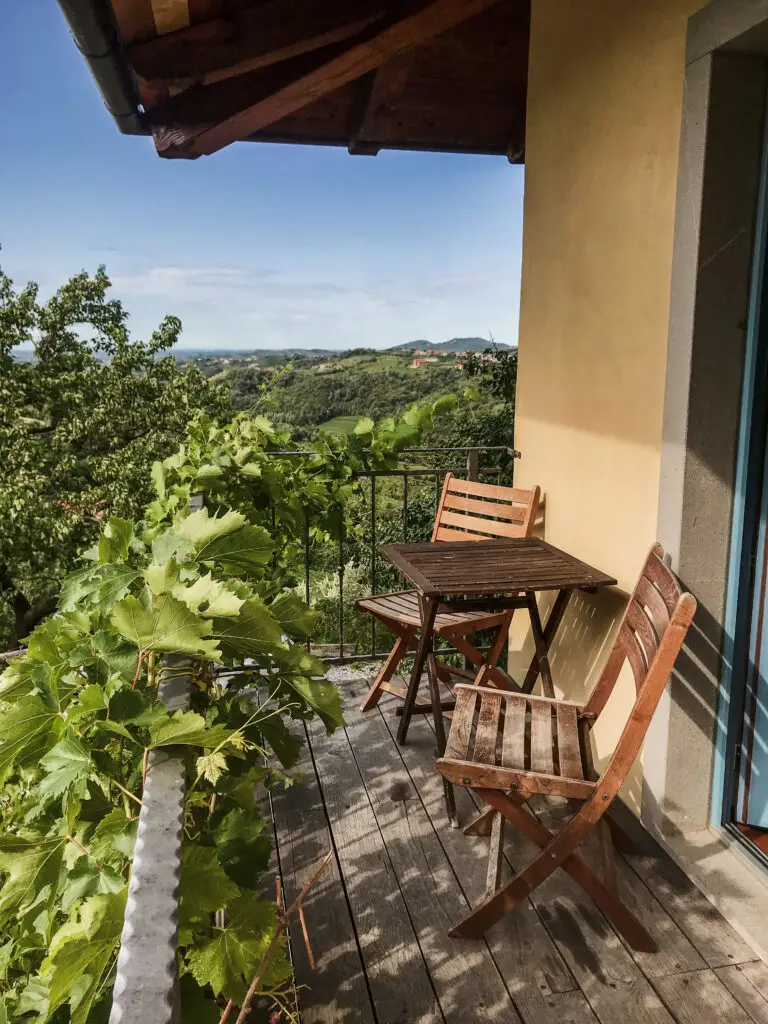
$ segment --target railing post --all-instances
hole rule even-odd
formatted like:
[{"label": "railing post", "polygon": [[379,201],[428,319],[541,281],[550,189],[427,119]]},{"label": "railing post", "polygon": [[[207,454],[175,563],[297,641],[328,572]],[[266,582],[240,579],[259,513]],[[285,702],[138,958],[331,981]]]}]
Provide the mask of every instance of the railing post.
[{"label": "railing post", "polygon": [[[183,746],[153,749],[149,754],[117,965],[109,1024],[181,1024],[177,954],[179,889],[181,876],[183,831],[186,787],[185,752]],[[170,714],[190,708],[192,676],[180,670],[193,667],[189,659],[179,655],[165,655],[162,663],[174,671],[164,678],[161,672],[157,696]],[[195,511],[203,507],[203,494],[190,495],[189,510]]]},{"label": "railing post", "polygon": [[[179,1022],[177,947],[178,910],[185,794],[185,764],[183,748],[168,747],[151,751],[143,794],[113,995],[109,1024],[175,1024]],[[169,712],[189,709],[191,677],[175,674],[158,685],[158,696]],[[178,667],[189,662],[170,655],[165,661]]]},{"label": "railing post", "polygon": [[479,477],[479,461],[480,449],[476,448],[472,448],[468,450],[467,457],[467,478],[471,481],[477,481]]}]

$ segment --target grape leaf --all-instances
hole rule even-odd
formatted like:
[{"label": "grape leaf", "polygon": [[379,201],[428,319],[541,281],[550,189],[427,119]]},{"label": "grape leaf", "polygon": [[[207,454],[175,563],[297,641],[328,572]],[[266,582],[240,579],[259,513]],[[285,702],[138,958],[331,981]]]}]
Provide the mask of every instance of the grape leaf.
[{"label": "grape leaf", "polygon": [[91,647],[98,664],[100,680],[106,681],[115,673],[128,679],[132,680],[136,670],[137,656],[135,649],[120,637],[107,630],[99,630],[90,639]]},{"label": "grape leaf", "polygon": [[433,405],[433,412],[435,416],[440,416],[452,410],[457,404],[457,397],[453,394],[447,394],[438,398]]},{"label": "grape leaf", "polygon": [[248,811],[253,812],[256,808],[257,803],[255,789],[256,784],[264,779],[266,772],[266,766],[259,765],[249,769],[241,775],[231,774],[221,780],[217,788],[217,792],[230,798],[234,803]]},{"label": "grape leaf", "polygon": [[238,741],[241,733],[221,725],[207,726],[203,717],[197,713],[180,711],[169,717],[165,715],[162,720],[157,721],[150,727],[150,747],[154,748],[158,747],[182,745],[212,749],[223,744],[229,739],[234,738],[236,745],[241,745]]},{"label": "grape leaf", "polygon": [[[216,996],[222,993],[237,1004],[241,1004],[248,986],[259,967],[269,947],[277,922],[275,905],[251,893],[245,893],[228,905],[228,925],[215,938],[197,947],[187,955],[192,974],[201,986],[210,984]],[[283,936],[262,980],[264,986],[276,985],[291,976],[291,967],[286,954],[287,940]]]},{"label": "grape leaf", "polygon": [[147,584],[154,595],[158,595],[172,592],[173,588],[178,584],[180,577],[180,568],[178,563],[174,558],[170,558],[162,564],[150,564],[143,572],[143,576]]},{"label": "grape leaf", "polygon": [[50,994],[49,1015],[66,1001],[71,1000],[71,1024],[86,1024],[93,1003],[100,995],[118,946],[123,924],[127,892],[127,888],[118,893],[98,895],[88,898],[81,907],[78,921],[66,924],[55,934],[51,942],[49,955],[43,963],[41,971],[48,984]]},{"label": "grape leaf", "polygon": [[106,611],[113,603],[122,599],[128,592],[131,585],[140,575],[137,571],[124,564],[103,563],[85,567],[69,575],[62,583],[59,606],[62,611],[73,611],[83,605],[98,606],[101,611]]},{"label": "grape leaf", "polygon": [[131,543],[134,537],[134,524],[129,521],[113,516],[105,526],[98,543],[98,557],[100,563],[123,562],[127,559]]},{"label": "grape leaf", "polygon": [[179,583],[172,588],[172,593],[175,598],[185,604],[193,613],[208,617],[221,616],[226,617],[237,616],[245,600],[236,595],[228,585],[214,580],[210,571],[189,587]]},{"label": "grape leaf", "polygon": [[14,962],[14,955],[15,943],[13,939],[9,939],[0,946],[0,982],[4,982],[7,979],[8,969]]},{"label": "grape leaf", "polygon": [[189,541],[198,557],[202,559],[209,557],[202,553],[208,544],[241,528],[246,521],[246,517],[240,513],[231,510],[218,517],[211,517],[207,509],[203,508],[192,513],[183,520],[176,529],[177,535]]},{"label": "grape leaf", "polygon": [[200,560],[216,562],[235,574],[246,576],[254,575],[258,578],[270,561],[275,545],[267,530],[259,526],[245,525],[235,532],[212,540],[199,551],[197,556]]},{"label": "grape leaf", "polygon": [[138,821],[129,819],[122,808],[115,808],[102,819],[97,826],[89,842],[90,854],[98,864],[115,863],[121,867],[126,858],[132,858],[137,833]]},{"label": "grape leaf", "polygon": [[35,833],[25,835],[0,837],[0,872],[7,874],[0,892],[0,919],[11,913],[18,913],[28,908],[36,901],[41,890],[49,886],[48,901],[53,902],[67,839],[63,836],[48,837]]},{"label": "grape leaf", "polygon": [[59,714],[44,703],[39,696],[33,695],[23,698],[9,707],[7,711],[0,713],[0,780],[13,764],[24,766],[37,764],[40,759],[55,743],[65,725]]},{"label": "grape leaf", "polygon": [[67,662],[57,642],[58,638],[63,626],[62,621],[56,616],[45,620],[34,628],[32,633],[24,641],[27,645],[27,654],[30,659],[47,663],[52,666],[62,666]]},{"label": "grape leaf", "polygon": [[299,759],[301,754],[303,743],[296,733],[290,731],[283,720],[277,716],[273,716],[256,726],[279,760],[283,767],[287,769],[295,766]]},{"label": "grape leaf", "polygon": [[187,916],[191,911],[201,914],[209,914],[226,907],[230,901],[238,896],[239,891],[233,881],[229,879],[219,863],[216,847],[195,845],[190,843],[185,845],[183,856],[180,889],[180,901],[186,908]]},{"label": "grape leaf", "polygon": [[267,869],[272,844],[268,836],[264,834],[265,821],[239,808],[228,813],[217,829],[215,835],[215,840],[219,853],[219,861],[229,877],[240,887],[251,889],[256,887],[260,873]]},{"label": "grape leaf", "polygon": [[35,1013],[39,1015],[34,1019],[33,1024],[40,1024],[47,1019],[48,1005],[48,987],[38,978],[32,977],[23,989],[15,1010],[15,1020],[23,1019],[26,1014]]},{"label": "grape leaf", "polygon": [[297,675],[283,676],[283,682],[296,692],[309,706],[313,708],[322,720],[329,734],[344,724],[343,710],[341,704],[338,686],[334,683],[327,680],[312,679]]},{"label": "grape leaf", "polygon": [[43,797],[55,797],[59,796],[80,782],[80,795],[86,796],[84,784],[92,770],[92,765],[87,751],[72,737],[64,737],[39,761],[47,776],[39,783],[39,791]]},{"label": "grape leaf", "polygon": [[161,651],[169,653],[177,653],[217,660],[221,654],[214,640],[204,638],[209,631],[207,623],[199,619],[183,604],[170,595],[161,595],[153,598],[152,609],[145,608],[135,597],[129,595],[114,607],[110,620],[116,630],[143,651]]},{"label": "grape leaf", "polygon": [[67,720],[70,724],[85,716],[106,709],[106,702],[103,689],[99,686],[94,684],[87,687],[78,694],[76,702],[72,703],[67,710]]},{"label": "grape leaf", "polygon": [[243,605],[236,619],[215,618],[210,630],[220,643],[223,656],[233,661],[241,661],[247,658],[262,659],[266,656],[273,656],[285,649],[282,627],[272,614],[269,607],[258,597],[251,597]]},{"label": "grape leaf", "polygon": [[[134,722],[146,709],[146,697],[141,691],[127,689],[118,691],[111,696],[109,703],[109,718],[119,722]],[[165,713],[165,709],[158,708],[158,713]]]},{"label": "grape leaf", "polygon": [[172,558],[181,561],[193,552],[193,546],[190,541],[180,536],[172,530],[167,530],[155,538],[152,542],[151,549],[155,562],[163,564]]},{"label": "grape leaf", "polygon": [[313,611],[294,593],[286,592],[275,599],[269,607],[270,612],[280,623],[285,633],[292,638],[305,639],[311,636],[317,617],[317,613]]},{"label": "grape leaf", "polygon": [[67,912],[73,903],[94,895],[120,892],[127,884],[123,876],[108,866],[99,867],[83,858],[71,869],[67,873],[61,894],[61,908]]},{"label": "grape leaf", "polygon": [[354,428],[354,434],[359,435],[367,434],[372,432],[375,425],[374,420],[369,417],[364,417],[358,420]]}]

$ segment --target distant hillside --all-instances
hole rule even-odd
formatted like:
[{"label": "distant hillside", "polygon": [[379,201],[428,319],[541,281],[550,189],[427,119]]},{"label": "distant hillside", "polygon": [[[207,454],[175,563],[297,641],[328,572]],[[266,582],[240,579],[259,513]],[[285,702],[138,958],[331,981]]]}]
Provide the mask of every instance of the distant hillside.
[{"label": "distant hillside", "polygon": [[[452,352],[470,352],[483,351],[493,344],[487,339],[478,337],[469,337],[467,338],[454,338],[442,343],[435,343],[424,340],[416,340],[385,349],[386,352],[407,352],[419,349]],[[495,346],[502,349],[506,349],[512,347],[503,343],[495,342]]]},{"label": "distant hillside", "polygon": [[328,358],[339,355],[340,351],[322,348],[296,348],[274,349],[265,348],[247,349],[226,349],[212,348],[208,349],[186,348],[177,348],[164,354],[174,354],[178,361],[184,362],[206,357],[241,359],[281,356],[290,359],[299,356],[310,358]]}]

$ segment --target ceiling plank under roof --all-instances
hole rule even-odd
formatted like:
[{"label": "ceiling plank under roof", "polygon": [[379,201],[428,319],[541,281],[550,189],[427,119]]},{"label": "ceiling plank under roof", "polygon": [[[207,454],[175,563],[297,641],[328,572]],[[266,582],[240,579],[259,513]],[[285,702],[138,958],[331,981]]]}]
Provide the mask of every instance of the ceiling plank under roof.
[{"label": "ceiling plank under roof", "polygon": [[333,5],[318,4],[316,0],[269,0],[257,7],[239,10],[227,18],[218,18],[162,36],[129,48],[128,57],[137,75],[152,87],[189,86],[196,83],[209,84],[297,56],[352,37],[390,12],[388,0],[341,0]]},{"label": "ceiling plank under roof", "polygon": [[[214,152],[287,116],[349,82],[377,69],[393,58],[422,44],[492,6],[497,0],[432,0],[417,7],[410,5],[407,13],[381,27],[370,29],[342,50],[321,56],[312,67],[271,88],[266,88],[260,72],[258,82],[247,74],[231,81],[238,87],[235,95],[229,90],[220,94],[224,101],[217,111],[214,91],[230,84],[226,81],[215,86],[195,87],[148,113],[160,155],[192,158]],[[179,124],[179,115],[183,112],[185,97],[193,116]]]},{"label": "ceiling plank under roof", "polygon": [[396,111],[397,102],[401,98],[413,66],[413,51],[411,50],[394,58],[375,70],[361,77],[356,83],[356,92],[350,107],[347,129],[348,152],[352,155],[378,155],[383,142],[389,141],[392,136],[390,125]]},{"label": "ceiling plank under roof", "polygon": [[190,24],[190,16],[188,4],[188,0],[152,0],[152,12],[157,32],[161,34],[173,32],[182,29]]}]

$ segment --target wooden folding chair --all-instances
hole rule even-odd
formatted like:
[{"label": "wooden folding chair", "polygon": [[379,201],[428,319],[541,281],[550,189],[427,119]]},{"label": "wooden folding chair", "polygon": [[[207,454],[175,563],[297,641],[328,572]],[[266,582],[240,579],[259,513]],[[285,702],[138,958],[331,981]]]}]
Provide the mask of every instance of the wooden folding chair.
[{"label": "wooden folding chair", "polygon": [[[488,540],[495,537],[524,537],[532,534],[538,510],[540,489],[525,490],[458,479],[451,472],[445,478],[431,538],[431,542]],[[476,670],[471,676],[476,684],[490,683],[508,688],[510,680],[497,666],[515,608],[492,611],[454,611],[442,606],[436,614],[434,631],[466,657]],[[389,682],[403,657],[411,650],[417,650],[421,617],[418,592],[412,590],[367,597],[356,602],[356,607],[380,620],[398,639],[361,706],[361,712],[374,708],[385,691],[405,699],[406,689]],[[470,635],[484,629],[496,629],[490,651],[485,656],[467,639]],[[437,661],[436,666],[439,676],[446,682],[450,676],[448,668]],[[419,702],[414,710],[425,711],[432,705]]]},{"label": "wooden folding chair", "polygon": [[[657,545],[652,549],[624,615],[608,661],[586,705],[460,685],[456,689],[456,708],[444,756],[436,764],[447,781],[474,790],[489,808],[464,831],[492,836],[486,899],[450,931],[451,936],[479,938],[506,913],[518,905],[559,866],[569,873],[634,949],[653,952],[657,945],[617,895],[611,860],[613,849],[605,815],[635,760],[694,615],[697,601],[682,589],[663,561],[664,551]],[[625,662],[629,662],[636,684],[636,700],[608,766],[598,779],[591,760],[590,732],[605,707]],[[542,849],[528,866],[505,885],[499,885],[505,821],[510,823]],[[582,805],[560,832],[552,833],[539,820],[527,801],[536,794],[565,797]],[[606,864],[603,878],[598,877],[574,851],[598,827]]]}]

